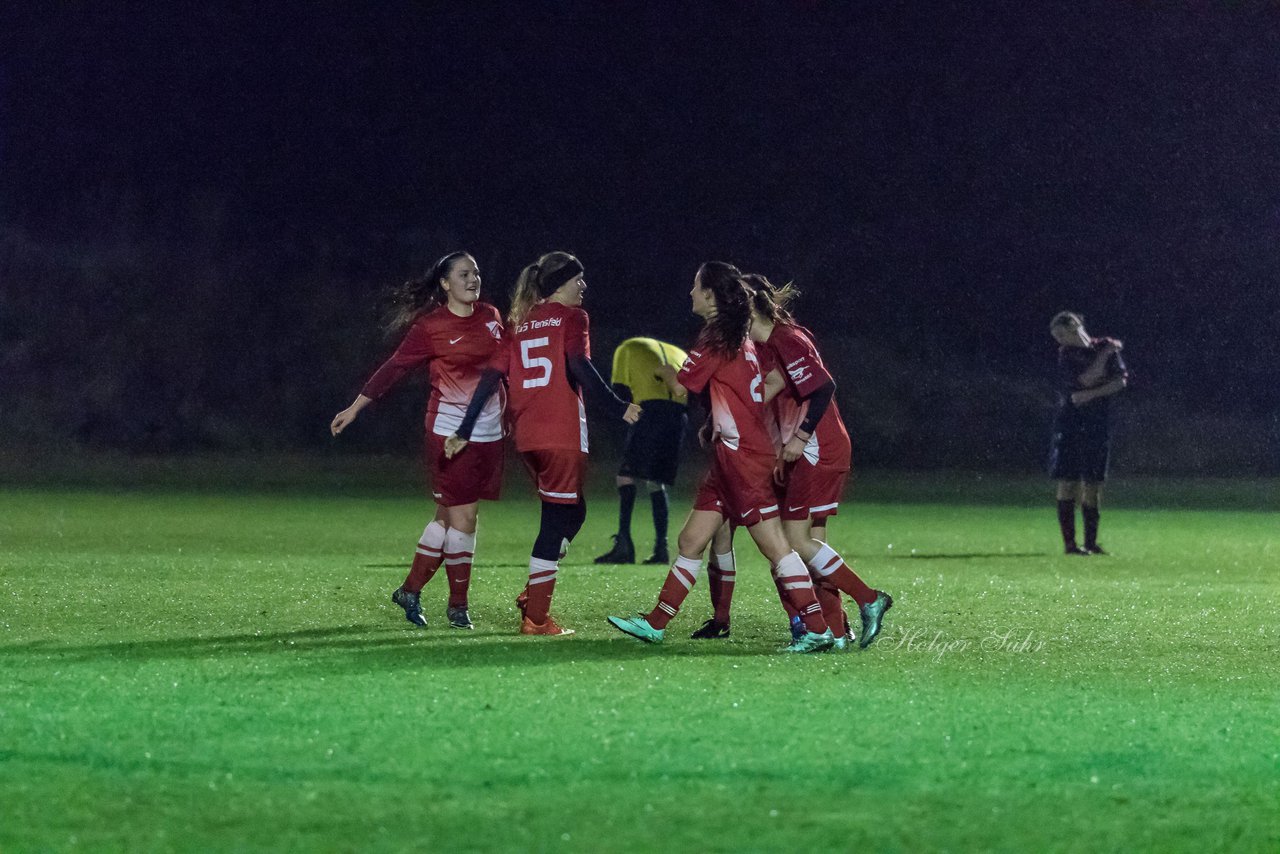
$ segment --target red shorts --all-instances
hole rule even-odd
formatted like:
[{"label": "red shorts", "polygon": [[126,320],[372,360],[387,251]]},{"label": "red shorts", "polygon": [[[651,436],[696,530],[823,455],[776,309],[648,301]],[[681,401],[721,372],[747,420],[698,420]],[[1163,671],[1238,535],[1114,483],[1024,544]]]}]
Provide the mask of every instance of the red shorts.
[{"label": "red shorts", "polygon": [[710,468],[700,484],[695,498],[694,509],[717,512],[725,516],[732,524],[749,528],[763,520],[778,515],[779,505],[773,489],[772,476],[775,459],[772,455],[754,454],[743,451],[731,451],[717,443]]},{"label": "red shorts", "polygon": [[811,519],[817,524],[826,518],[837,514],[840,499],[849,475],[849,469],[836,469],[829,466],[810,464],[802,457],[787,468],[785,484],[777,490],[781,508],[781,517],[788,521]]},{"label": "red shorts", "polygon": [[575,504],[584,500],[583,485],[587,454],[577,450],[546,449],[521,452],[521,456],[534,482],[541,500],[548,503]]},{"label": "red shorts", "polygon": [[446,507],[470,504],[482,500],[499,500],[504,464],[504,447],[502,441],[472,442],[450,461],[444,454],[445,437],[428,432],[425,439],[427,468],[432,486],[433,497],[437,504]]}]

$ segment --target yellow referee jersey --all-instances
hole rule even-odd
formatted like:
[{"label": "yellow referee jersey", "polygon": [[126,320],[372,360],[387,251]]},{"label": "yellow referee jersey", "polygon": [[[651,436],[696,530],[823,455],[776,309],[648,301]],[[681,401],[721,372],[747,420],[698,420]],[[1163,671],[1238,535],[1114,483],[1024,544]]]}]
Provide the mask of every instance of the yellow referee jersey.
[{"label": "yellow referee jersey", "polygon": [[678,370],[688,355],[676,346],[652,338],[637,337],[625,340],[618,345],[613,357],[611,383],[625,385],[631,389],[633,402],[640,404],[652,400],[677,400],[683,404],[683,399],[677,398],[671,393],[665,382],[653,374],[660,365],[669,364]]}]

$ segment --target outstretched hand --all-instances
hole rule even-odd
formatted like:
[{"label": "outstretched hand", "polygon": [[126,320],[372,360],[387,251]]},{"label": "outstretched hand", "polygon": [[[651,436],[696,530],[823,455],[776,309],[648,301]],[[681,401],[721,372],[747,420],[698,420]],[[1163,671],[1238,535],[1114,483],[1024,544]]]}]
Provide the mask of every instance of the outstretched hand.
[{"label": "outstretched hand", "polygon": [[355,420],[359,410],[354,405],[339,412],[333,419],[330,426],[332,436],[337,436]]}]

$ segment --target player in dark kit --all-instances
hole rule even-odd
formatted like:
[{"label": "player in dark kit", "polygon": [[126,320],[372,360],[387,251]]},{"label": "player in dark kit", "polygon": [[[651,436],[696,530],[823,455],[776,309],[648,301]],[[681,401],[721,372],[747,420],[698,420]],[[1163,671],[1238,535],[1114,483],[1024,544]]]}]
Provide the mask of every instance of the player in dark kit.
[{"label": "player in dark kit", "polygon": [[[1122,342],[1108,338],[1090,338],[1079,314],[1063,311],[1053,317],[1050,326],[1051,335],[1060,345],[1058,357],[1059,403],[1055,418],[1050,457],[1050,476],[1057,481],[1057,512],[1066,555],[1101,555],[1106,553],[1098,543],[1100,490],[1108,472],[1110,445],[1109,398],[1127,387],[1127,369],[1121,356]],[[1079,500],[1084,524],[1084,542],[1082,547],[1076,545],[1074,507]]]},{"label": "player in dark kit", "polygon": [[611,379],[614,391],[622,398],[639,404],[643,410],[642,418],[628,428],[617,483],[620,501],[618,530],[611,550],[595,559],[598,564],[635,563],[635,547],[631,536],[630,525],[639,479],[646,482],[651,502],[655,536],[653,552],[643,563],[664,565],[670,562],[667,541],[669,506],[667,487],[675,483],[682,440],[689,419],[686,412],[687,394],[679,385],[659,372],[664,366],[680,367],[688,355],[678,347],[652,338],[637,337],[625,340],[615,349]]}]

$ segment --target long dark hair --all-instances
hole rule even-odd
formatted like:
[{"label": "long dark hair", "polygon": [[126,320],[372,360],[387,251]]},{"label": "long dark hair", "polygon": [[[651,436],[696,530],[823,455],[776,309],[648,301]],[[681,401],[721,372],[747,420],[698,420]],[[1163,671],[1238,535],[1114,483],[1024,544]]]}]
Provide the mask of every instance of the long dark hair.
[{"label": "long dark hair", "polygon": [[467,251],[454,251],[443,256],[422,277],[409,280],[390,292],[384,325],[389,335],[402,332],[420,316],[445,303],[447,298],[439,282],[451,274],[455,263],[464,258],[474,259]]},{"label": "long dark hair", "polygon": [[522,323],[531,308],[540,300],[549,297],[555,288],[548,289],[545,285],[549,283],[553,284],[557,280],[556,273],[567,267],[576,266],[576,273],[581,271],[581,264],[574,255],[561,251],[553,251],[540,257],[538,261],[523,268],[514,287],[508,321],[512,325]]},{"label": "long dark hair", "polygon": [[773,284],[762,274],[747,274],[743,278],[751,292],[751,305],[755,312],[768,319],[775,324],[781,323],[794,324],[795,320],[789,309],[789,305],[800,295],[799,290],[790,282],[780,287]]},{"label": "long dark hair", "polygon": [[736,356],[747,336],[751,320],[750,291],[739,268],[727,263],[714,261],[704,263],[699,269],[697,276],[702,287],[711,291],[715,298],[716,312],[706,323],[703,340],[708,347],[729,357]]}]

